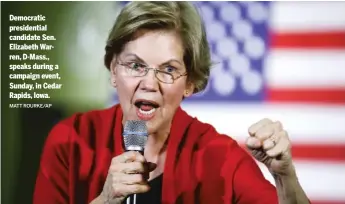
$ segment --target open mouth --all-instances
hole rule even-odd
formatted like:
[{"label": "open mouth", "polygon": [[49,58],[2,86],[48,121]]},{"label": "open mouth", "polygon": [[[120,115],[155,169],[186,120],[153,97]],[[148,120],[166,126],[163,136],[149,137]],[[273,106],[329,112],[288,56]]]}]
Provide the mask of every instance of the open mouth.
[{"label": "open mouth", "polygon": [[159,106],[156,102],[148,100],[138,99],[140,100],[136,100],[134,104],[135,104],[136,108],[137,107],[140,114],[139,116],[145,117],[146,116],[153,116],[153,114]]}]

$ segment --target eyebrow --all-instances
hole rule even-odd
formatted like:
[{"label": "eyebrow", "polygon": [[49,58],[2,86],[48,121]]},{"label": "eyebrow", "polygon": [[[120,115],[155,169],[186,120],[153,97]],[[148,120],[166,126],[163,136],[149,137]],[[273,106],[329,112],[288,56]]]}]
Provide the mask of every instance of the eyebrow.
[{"label": "eyebrow", "polygon": [[[142,63],[146,63],[145,64],[147,63],[141,58],[137,55],[133,53],[129,53],[124,55],[126,57],[134,57]],[[183,66],[183,62],[182,64],[179,60],[175,59],[171,59],[161,64],[162,65],[166,65],[172,63],[170,62],[175,62],[181,65],[182,66]]]}]

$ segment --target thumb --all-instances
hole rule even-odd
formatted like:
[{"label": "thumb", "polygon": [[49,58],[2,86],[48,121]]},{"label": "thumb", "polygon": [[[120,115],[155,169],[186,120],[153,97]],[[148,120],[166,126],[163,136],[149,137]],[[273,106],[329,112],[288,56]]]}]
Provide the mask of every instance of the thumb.
[{"label": "thumb", "polygon": [[147,163],[148,167],[148,171],[150,172],[154,170],[155,168],[156,170],[157,164],[149,162]]},{"label": "thumb", "polygon": [[148,161],[145,165],[145,169],[146,169],[143,175],[146,180],[148,180],[150,176],[149,177],[150,172],[154,170],[155,168],[156,170],[157,164],[149,162]]}]

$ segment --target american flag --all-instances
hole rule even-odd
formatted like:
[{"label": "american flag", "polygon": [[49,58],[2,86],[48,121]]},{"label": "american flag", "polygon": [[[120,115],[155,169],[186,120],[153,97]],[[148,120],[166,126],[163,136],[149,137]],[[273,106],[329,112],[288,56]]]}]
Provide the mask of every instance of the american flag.
[{"label": "american flag", "polygon": [[[219,132],[224,133],[234,138],[242,144],[248,135],[247,130],[251,124],[263,118],[268,118],[281,121],[288,132],[293,145],[292,150],[294,162],[300,183],[314,204],[345,204],[345,2],[328,2],[194,2],[198,8],[205,22],[214,65],[209,82],[205,91],[184,101],[182,107],[190,114],[205,122],[212,124]],[[274,184],[274,180],[265,167],[259,164],[266,178]]]}]

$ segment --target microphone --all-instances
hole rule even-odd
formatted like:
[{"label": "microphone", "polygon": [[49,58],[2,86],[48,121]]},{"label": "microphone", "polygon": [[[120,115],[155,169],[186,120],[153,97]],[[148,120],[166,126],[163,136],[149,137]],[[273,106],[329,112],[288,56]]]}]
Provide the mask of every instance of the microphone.
[{"label": "microphone", "polygon": [[[130,121],[126,121],[124,128],[123,135],[125,150],[126,151],[136,151],[144,155],[144,151],[145,145],[147,141],[148,136],[148,132],[146,124],[146,122],[141,120],[128,120]],[[136,204],[136,194],[135,194],[128,196],[126,200],[126,204]]]}]

